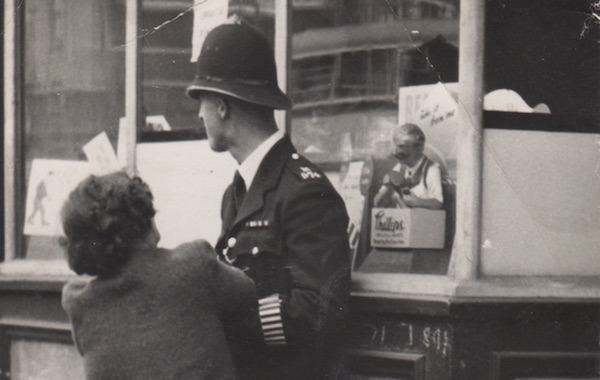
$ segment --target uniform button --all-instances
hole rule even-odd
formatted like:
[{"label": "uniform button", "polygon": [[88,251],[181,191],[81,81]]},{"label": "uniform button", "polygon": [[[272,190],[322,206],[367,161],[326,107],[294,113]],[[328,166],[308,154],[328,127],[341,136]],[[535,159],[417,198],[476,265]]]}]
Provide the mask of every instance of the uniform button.
[{"label": "uniform button", "polygon": [[235,247],[237,241],[235,237],[231,237],[230,239],[229,237],[228,243],[228,247],[231,248]]},{"label": "uniform button", "polygon": [[257,255],[259,252],[259,248],[255,246],[255,248],[254,246],[251,252],[253,255]]},{"label": "uniform button", "polygon": [[298,155],[300,154],[294,153],[293,152],[292,157],[294,160],[298,160],[300,156]]}]

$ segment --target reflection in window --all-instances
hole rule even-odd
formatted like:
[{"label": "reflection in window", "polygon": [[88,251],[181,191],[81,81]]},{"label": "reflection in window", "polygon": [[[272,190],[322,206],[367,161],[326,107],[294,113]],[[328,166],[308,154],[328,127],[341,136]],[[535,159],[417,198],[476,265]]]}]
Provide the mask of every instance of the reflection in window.
[{"label": "reflection in window", "polygon": [[[195,74],[195,65],[190,61],[193,20],[192,1],[186,2],[149,1],[145,0],[142,4],[142,14],[140,25],[143,36],[141,40],[143,69],[142,78],[142,97],[144,118],[150,116],[151,120],[146,120],[143,132],[150,131],[177,130],[193,130],[198,127],[197,111],[197,102],[185,96],[185,89]],[[158,116],[164,117],[162,124],[155,124],[151,122],[152,118]],[[163,127],[166,121],[167,128]]]},{"label": "reflection in window", "polygon": [[386,49],[380,49],[370,51],[370,72],[368,73],[370,81],[370,85],[368,88],[368,94],[376,95],[395,94],[398,85],[397,78],[394,73],[398,72],[397,61],[397,51]]},{"label": "reflection in window", "polygon": [[340,97],[351,97],[355,96],[366,95],[367,79],[369,73],[368,60],[369,56],[368,52],[360,51],[344,53],[341,56],[341,65],[339,75],[339,87],[337,88],[336,95]]},{"label": "reflection in window", "polygon": [[[507,115],[487,114],[486,127],[523,128],[521,120],[530,120],[528,129],[534,128],[561,131],[598,132],[600,113],[598,105],[600,98],[600,70],[600,28],[596,27],[581,35],[587,19],[593,17],[589,1],[571,1],[567,2],[510,0],[502,3],[491,2],[486,6],[485,65],[485,89],[486,95],[496,90],[504,91],[505,98],[485,99],[487,110],[516,113],[535,113],[528,115],[513,115],[509,121]],[[503,119],[503,126],[496,122],[492,126],[490,122]]]},{"label": "reflection in window", "polygon": [[295,98],[297,102],[313,102],[330,98],[332,89],[330,85],[336,72],[335,68],[336,58],[333,56],[318,56],[320,57],[308,58],[294,62],[293,67],[293,71]]},{"label": "reflection in window", "polygon": [[[293,112],[292,137],[297,146],[305,148],[304,153],[316,162],[323,164],[339,163],[348,148],[340,146],[348,139],[328,138],[345,132],[350,134],[352,159],[362,159],[371,154],[380,152],[375,146],[390,145],[386,138],[390,126],[398,122],[398,89],[402,87],[447,82],[458,82],[458,21],[447,18],[458,14],[452,2],[437,2],[453,10],[440,13],[439,18],[422,27],[409,21],[416,18],[415,13],[386,11],[394,17],[394,21],[374,16],[383,11],[378,3],[360,1],[347,3],[337,8],[336,22],[328,28],[304,29],[294,35],[292,51],[292,79],[291,94],[295,104]],[[425,2],[395,1],[393,7],[411,9]],[[302,10],[294,8],[294,21],[299,24],[308,14]],[[346,117],[350,117],[350,122],[342,122]],[[366,135],[378,141],[364,139]],[[377,19],[382,23],[372,23]]]},{"label": "reflection in window", "polygon": [[[58,0],[54,1],[27,1],[24,5],[24,102],[23,146],[25,161],[24,180],[28,179],[33,159],[84,160],[82,146],[104,130],[115,147],[120,117],[124,116],[124,7],[115,3],[90,0]],[[53,237],[29,236],[25,238],[27,258],[61,258],[62,254]],[[40,193],[37,198],[41,199],[53,189],[36,188],[27,191]],[[44,223],[36,214],[31,223]]]},{"label": "reflection in window", "polygon": [[[143,35],[141,39],[142,61],[142,110],[145,121],[141,136],[141,141],[150,141],[174,138],[205,138],[205,130],[198,120],[198,102],[186,96],[185,90],[196,73],[196,64],[190,61],[194,18],[193,0],[176,1],[162,0],[143,0],[140,27]],[[274,2],[239,0],[228,0],[228,10],[230,15],[235,14],[259,29],[273,42],[274,30]],[[170,134],[152,133],[150,132],[174,131]]]},{"label": "reflection in window", "polygon": [[[439,212],[448,216],[435,219],[444,224],[440,230],[445,243],[429,250],[408,248],[376,251],[371,244],[370,234],[373,199],[387,171],[393,167],[391,129],[399,123],[399,113],[418,115],[419,104],[438,82],[458,82],[458,1],[435,1],[399,0],[384,2],[355,0],[321,2],[331,12],[331,3],[335,4],[331,25],[312,27],[308,11],[294,5],[293,15],[295,30],[292,46],[292,85],[291,94],[295,103],[292,113],[292,138],[299,151],[332,173],[339,175],[341,192],[346,201],[352,223],[350,230],[354,252],[354,270],[366,272],[398,272],[446,274],[452,242],[454,215],[454,179],[448,173],[450,168],[455,176],[454,157],[440,157],[447,152],[454,152],[455,136],[449,124],[442,136],[428,136],[428,153],[444,164],[445,178],[444,210]],[[348,178],[360,179],[360,165],[371,167],[371,177],[359,193],[345,194]],[[399,90],[407,86],[414,89],[402,99],[411,101],[413,105],[410,109],[398,104]],[[429,125],[423,127],[427,135],[438,131]],[[423,85],[430,86],[423,89],[413,88]],[[452,110],[446,110],[444,116],[452,114]]]}]

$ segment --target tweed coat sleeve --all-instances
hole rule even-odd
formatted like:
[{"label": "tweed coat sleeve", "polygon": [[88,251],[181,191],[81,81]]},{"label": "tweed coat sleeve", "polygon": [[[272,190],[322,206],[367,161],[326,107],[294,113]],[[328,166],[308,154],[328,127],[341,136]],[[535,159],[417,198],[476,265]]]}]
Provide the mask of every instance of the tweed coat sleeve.
[{"label": "tweed coat sleeve", "polygon": [[257,309],[257,296],[254,282],[249,278],[239,269],[224,263],[218,260],[218,255],[210,244],[204,240],[197,240],[190,243],[197,252],[202,258],[203,271],[209,278],[208,282],[212,285],[211,290],[215,304],[221,315],[226,318],[248,319],[253,317],[256,313]]},{"label": "tweed coat sleeve", "polygon": [[233,318],[241,320],[253,320],[258,309],[257,296],[254,282],[239,269],[217,260],[216,253],[210,263],[214,287],[213,291],[215,298],[215,302],[222,315],[229,318]]},{"label": "tweed coat sleeve", "polygon": [[[203,240],[197,240],[190,243],[197,254],[201,255],[202,274],[208,277],[206,282],[210,285],[210,292],[223,324],[228,339],[232,345],[249,340],[256,340],[261,333],[256,327],[258,323],[258,299],[254,282],[239,269],[220,261],[213,247],[207,242]],[[237,348],[232,346],[232,351]]]}]

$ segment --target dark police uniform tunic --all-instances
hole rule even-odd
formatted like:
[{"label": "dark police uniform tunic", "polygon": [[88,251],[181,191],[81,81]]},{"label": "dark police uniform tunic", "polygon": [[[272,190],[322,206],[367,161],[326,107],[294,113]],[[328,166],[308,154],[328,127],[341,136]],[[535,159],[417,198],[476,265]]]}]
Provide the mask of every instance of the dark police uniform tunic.
[{"label": "dark police uniform tunic", "polygon": [[348,219],[344,202],[321,170],[297,153],[288,138],[284,137],[273,146],[263,160],[238,211],[235,206],[233,184],[225,192],[222,204],[222,231],[216,246],[222,259],[243,270],[255,282],[259,298],[260,315],[254,328],[261,343],[236,359],[241,369],[241,376],[250,378],[317,379],[324,368],[330,368],[332,349],[339,340],[338,333],[346,316],[350,277],[349,272],[350,262],[347,233]]}]

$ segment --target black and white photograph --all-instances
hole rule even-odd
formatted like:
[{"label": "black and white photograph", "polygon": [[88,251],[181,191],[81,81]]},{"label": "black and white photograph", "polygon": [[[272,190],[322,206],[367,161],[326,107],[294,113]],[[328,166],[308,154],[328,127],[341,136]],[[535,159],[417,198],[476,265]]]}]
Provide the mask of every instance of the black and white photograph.
[{"label": "black and white photograph", "polygon": [[600,380],[600,0],[1,0],[2,94],[2,228],[0,258],[0,380],[274,380]]}]

